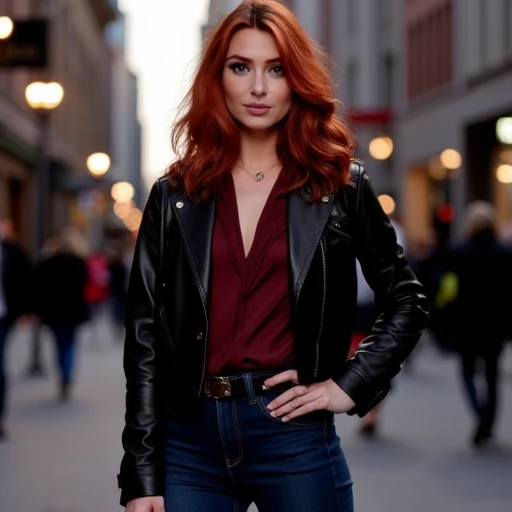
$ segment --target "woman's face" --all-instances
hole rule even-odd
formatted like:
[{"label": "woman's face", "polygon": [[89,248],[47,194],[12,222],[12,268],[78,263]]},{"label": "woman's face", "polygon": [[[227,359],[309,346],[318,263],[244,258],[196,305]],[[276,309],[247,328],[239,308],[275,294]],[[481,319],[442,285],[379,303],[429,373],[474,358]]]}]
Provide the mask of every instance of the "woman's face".
[{"label": "woman's face", "polygon": [[280,63],[278,48],[273,37],[270,33],[250,28],[246,28],[235,33],[229,45],[222,78],[226,104],[229,112],[242,126],[249,130],[267,130],[273,127],[286,116],[290,109],[292,101],[292,91],[288,83]]}]

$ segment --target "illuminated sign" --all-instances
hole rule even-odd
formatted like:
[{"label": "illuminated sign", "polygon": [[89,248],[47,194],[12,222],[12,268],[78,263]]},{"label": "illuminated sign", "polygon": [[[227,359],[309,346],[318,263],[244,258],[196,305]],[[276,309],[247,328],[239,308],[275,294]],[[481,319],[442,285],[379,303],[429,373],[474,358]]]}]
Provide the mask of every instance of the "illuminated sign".
[{"label": "illuminated sign", "polygon": [[44,67],[48,64],[47,45],[47,22],[44,20],[28,20],[18,21],[14,20],[14,27],[11,35],[5,39],[0,39],[0,67]]}]

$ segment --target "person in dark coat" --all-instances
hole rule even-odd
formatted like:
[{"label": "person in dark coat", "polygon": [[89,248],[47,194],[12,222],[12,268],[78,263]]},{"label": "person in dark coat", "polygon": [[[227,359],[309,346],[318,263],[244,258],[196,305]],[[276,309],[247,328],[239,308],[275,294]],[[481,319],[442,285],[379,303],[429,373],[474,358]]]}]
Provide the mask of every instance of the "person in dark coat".
[{"label": "person in dark coat", "polygon": [[[496,217],[494,206],[480,200],[469,205],[466,215],[466,228],[467,240],[455,248],[450,258],[450,269],[456,274],[458,286],[456,298],[451,308],[456,349],[460,357],[462,376],[465,394],[476,422],[476,426],[471,441],[476,447],[484,444],[492,437],[498,403],[499,361],[504,342],[510,334],[510,314],[512,307],[510,292],[512,285],[512,251],[497,240]],[[487,389],[482,394],[475,385],[475,375],[479,367],[479,362],[483,365]]]},{"label": "person in dark coat", "polygon": [[30,302],[31,294],[29,289],[31,281],[32,266],[25,252],[12,236],[12,226],[9,220],[0,219],[0,440],[6,436],[4,420],[6,401],[6,378],[4,354],[6,342],[9,334],[17,319],[31,312],[31,306]]},{"label": "person in dark coat", "polygon": [[88,309],[84,295],[84,291],[87,281],[87,269],[84,261],[80,254],[79,241],[80,235],[72,228],[67,228],[59,235],[55,252],[40,263],[37,274],[38,298],[38,312],[42,323],[49,327],[54,335],[58,367],[60,372],[60,400],[69,400],[70,388],[72,383],[74,370],[77,327],[88,319]]},{"label": "person in dark coat", "polygon": [[112,246],[109,251],[108,255],[109,281],[109,291],[113,322],[116,330],[116,338],[123,341],[124,329],[124,314],[128,280],[128,270],[123,258],[122,250],[118,247]]}]

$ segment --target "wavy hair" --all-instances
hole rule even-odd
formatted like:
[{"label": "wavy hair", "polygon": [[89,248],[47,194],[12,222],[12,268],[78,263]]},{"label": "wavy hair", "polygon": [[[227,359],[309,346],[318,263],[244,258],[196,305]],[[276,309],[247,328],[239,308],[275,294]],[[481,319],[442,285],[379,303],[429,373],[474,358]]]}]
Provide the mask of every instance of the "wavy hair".
[{"label": "wavy hair", "polygon": [[172,147],[178,158],[168,169],[169,180],[181,177],[187,195],[203,199],[219,190],[222,178],[234,165],[239,155],[240,147],[239,128],[226,107],[222,82],[222,75],[230,41],[236,32],[245,28],[253,28],[268,32],[274,37],[287,80],[293,92],[292,106],[286,117],[282,120],[276,149],[280,162],[287,171],[286,191],[290,192],[308,185],[311,189],[313,201],[317,201],[326,193],[335,192],[348,181],[349,166],[354,145],[352,134],[336,115],[336,100],[330,75],[323,61],[321,52],[316,51],[305,32],[291,11],[279,3],[271,0],[246,0],[225,17],[207,41],[199,67],[191,88],[180,106],[177,120],[173,127],[171,139]]}]

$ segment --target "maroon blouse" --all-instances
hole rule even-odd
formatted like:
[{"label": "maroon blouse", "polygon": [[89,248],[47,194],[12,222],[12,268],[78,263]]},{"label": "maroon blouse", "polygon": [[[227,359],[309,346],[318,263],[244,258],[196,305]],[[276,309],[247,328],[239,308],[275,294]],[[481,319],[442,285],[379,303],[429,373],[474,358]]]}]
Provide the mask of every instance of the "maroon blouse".
[{"label": "maroon blouse", "polygon": [[233,179],[229,172],[224,185],[225,194],[219,195],[213,237],[211,287],[209,314],[210,329],[208,345],[207,374],[215,376],[228,375],[244,371],[270,369],[294,362],[294,345],[292,332],[288,277],[287,214],[285,197],[279,194],[283,186],[283,173],[279,176],[267,200],[256,228],[254,240],[249,253],[245,257]]}]

